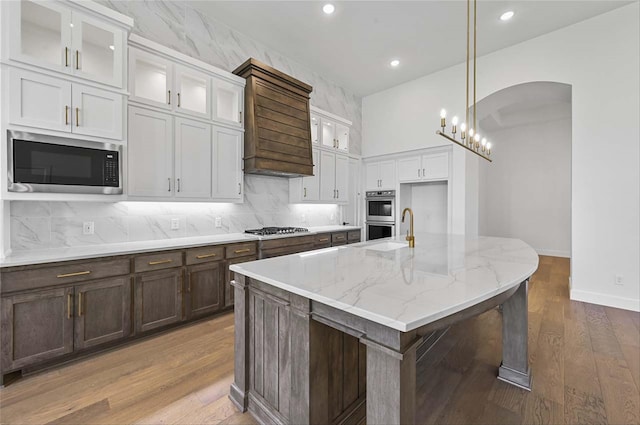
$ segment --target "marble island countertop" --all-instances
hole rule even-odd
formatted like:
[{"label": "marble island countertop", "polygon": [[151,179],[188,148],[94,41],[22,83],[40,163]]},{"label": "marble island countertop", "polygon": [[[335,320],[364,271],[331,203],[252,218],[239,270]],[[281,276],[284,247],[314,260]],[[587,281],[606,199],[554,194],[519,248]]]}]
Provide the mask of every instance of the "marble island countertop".
[{"label": "marble island countertop", "polygon": [[416,234],[416,247],[410,250],[403,236],[251,262],[231,266],[232,271],[395,329],[406,332],[465,309],[517,286],[533,274],[538,266],[538,256],[535,250],[521,240],[515,239],[482,237],[474,238],[452,235]]},{"label": "marble island countertop", "polygon": [[0,259],[0,268],[39,264],[122,255],[158,251],[188,248],[202,246],[255,241],[309,235],[323,233],[356,230],[361,230],[358,226],[331,225],[327,226],[308,227],[309,232],[281,235],[259,236],[242,233],[236,233],[194,237],[120,243],[96,245],[26,251],[16,251]]}]

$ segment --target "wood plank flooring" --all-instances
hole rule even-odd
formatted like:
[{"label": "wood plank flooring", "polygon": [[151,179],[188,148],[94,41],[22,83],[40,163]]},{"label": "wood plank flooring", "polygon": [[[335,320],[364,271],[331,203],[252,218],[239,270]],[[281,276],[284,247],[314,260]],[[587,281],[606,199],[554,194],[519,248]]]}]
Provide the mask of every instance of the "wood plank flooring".
[{"label": "wood plank flooring", "polygon": [[[495,310],[454,326],[418,365],[418,424],[640,424],[640,314],[568,300],[569,262],[565,259],[541,256],[539,269],[530,282],[529,348],[534,390],[530,393],[496,380],[501,357],[501,315]],[[229,314],[46,372],[20,379],[0,391],[0,423],[9,424],[255,424],[250,416],[236,411],[227,398],[228,390],[233,378],[233,316]]]}]

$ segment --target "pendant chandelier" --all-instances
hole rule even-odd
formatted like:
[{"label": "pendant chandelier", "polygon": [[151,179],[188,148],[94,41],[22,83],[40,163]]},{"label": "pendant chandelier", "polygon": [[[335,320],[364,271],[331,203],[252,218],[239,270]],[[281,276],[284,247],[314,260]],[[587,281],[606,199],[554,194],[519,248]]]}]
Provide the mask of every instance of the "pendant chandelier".
[{"label": "pendant chandelier", "polygon": [[472,122],[469,121],[470,117],[469,109],[470,63],[470,41],[471,33],[470,28],[471,0],[467,0],[467,29],[466,62],[466,92],[465,115],[465,122],[460,124],[460,141],[456,138],[458,123],[458,117],[454,116],[451,121],[451,134],[446,134],[446,110],[442,109],[440,115],[440,127],[442,128],[435,133],[454,143],[461,146],[486,160],[492,162],[490,157],[491,153],[491,143],[489,142],[477,132],[476,106],[476,32],[477,0],[473,0],[473,104],[473,113]]}]

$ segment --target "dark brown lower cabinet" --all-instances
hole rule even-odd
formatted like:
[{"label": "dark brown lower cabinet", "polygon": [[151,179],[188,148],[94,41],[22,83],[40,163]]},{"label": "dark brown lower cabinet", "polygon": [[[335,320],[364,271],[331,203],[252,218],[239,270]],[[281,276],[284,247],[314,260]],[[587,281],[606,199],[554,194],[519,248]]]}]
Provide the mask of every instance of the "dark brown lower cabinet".
[{"label": "dark brown lower cabinet", "polygon": [[135,279],[135,301],[134,305],[135,317],[135,329],[137,333],[141,333],[165,326],[182,320],[182,267],[138,274]]},{"label": "dark brown lower cabinet", "polygon": [[242,263],[257,260],[258,258],[256,254],[244,257],[240,257],[227,260],[225,266],[225,283],[224,287],[225,307],[232,306],[234,303],[234,292],[233,287],[229,284],[234,278],[234,273],[228,269],[229,267],[234,264]]},{"label": "dark brown lower cabinet", "polygon": [[128,275],[116,278],[111,278],[75,286],[76,308],[76,316],[74,345],[75,349],[83,349],[127,337],[131,332],[131,280]]},{"label": "dark brown lower cabinet", "polygon": [[31,293],[2,297],[1,301],[2,345],[2,370],[16,369],[73,352],[74,304],[74,288],[70,286]]},{"label": "dark brown lower cabinet", "polygon": [[196,265],[188,266],[186,270],[186,287],[184,296],[185,315],[187,319],[193,318],[216,312],[224,307],[224,289],[223,280],[225,275],[222,261],[218,261]]}]

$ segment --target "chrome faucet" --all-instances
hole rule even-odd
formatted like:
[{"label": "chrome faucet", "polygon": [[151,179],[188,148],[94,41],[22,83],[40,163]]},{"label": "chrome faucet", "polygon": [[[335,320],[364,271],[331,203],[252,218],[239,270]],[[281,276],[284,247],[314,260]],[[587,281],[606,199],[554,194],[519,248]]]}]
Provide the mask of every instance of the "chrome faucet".
[{"label": "chrome faucet", "polygon": [[412,209],[407,207],[403,210],[402,215],[402,220],[401,220],[404,224],[405,218],[405,213],[408,211],[410,215],[410,228],[406,237],[406,239],[409,243],[409,248],[414,248],[415,246],[414,225],[414,217]]}]

